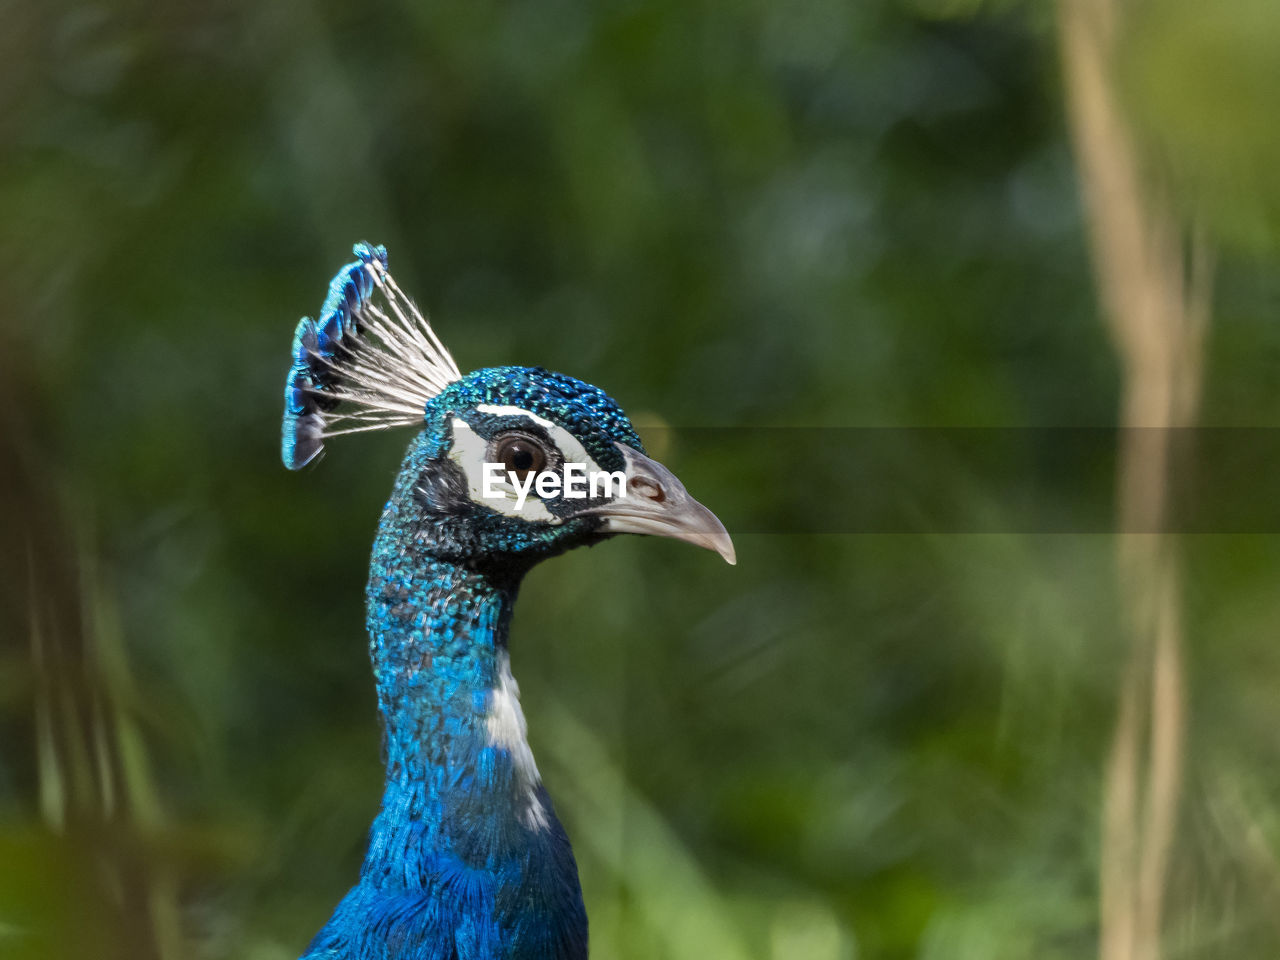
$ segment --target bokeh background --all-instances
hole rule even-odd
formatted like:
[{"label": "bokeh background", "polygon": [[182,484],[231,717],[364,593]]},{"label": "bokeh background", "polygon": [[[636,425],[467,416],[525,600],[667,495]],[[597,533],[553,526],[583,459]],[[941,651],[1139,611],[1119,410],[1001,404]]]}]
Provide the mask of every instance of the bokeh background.
[{"label": "bokeh background", "polygon": [[[626,538],[550,562],[529,577],[513,625],[513,659],[535,750],[580,862],[596,957],[752,960],[1083,958],[1107,950],[1100,913],[1110,840],[1102,822],[1123,680],[1134,649],[1112,531],[1009,515],[1052,479],[1094,517],[1116,513],[1115,455],[1031,459],[1022,489],[992,488],[914,439],[894,447],[893,469],[830,476],[825,502],[811,479],[875,430],[1002,428],[1013,447],[1051,452],[1073,430],[1122,424],[1127,374],[1099,302],[1063,65],[1064,3],[961,0],[341,3],[0,2],[0,887],[0,957],[287,960],[298,955],[355,876],[382,782],[361,599],[371,538],[406,436],[349,437],[300,476],[285,472],[276,452],[289,338],[358,238],[388,244],[397,279],[428,311],[462,367],[539,363],[602,384],[632,413],[652,447],[736,533],[739,566],[672,542]],[[1280,9],[1268,0],[1116,2],[1110,89],[1141,149],[1144,190],[1214,258],[1211,319],[1203,347],[1202,424],[1270,429],[1280,424]],[[1280,956],[1280,531],[1245,524],[1179,537],[1182,693],[1172,846],[1159,878],[1163,956],[1258,958]],[[1222,480],[1209,499],[1265,498],[1280,462],[1268,454]],[[943,520],[892,495],[924,475],[949,505]],[[828,511],[864,497],[893,507],[891,519],[824,523]],[[780,438],[806,427],[803,459]]]}]

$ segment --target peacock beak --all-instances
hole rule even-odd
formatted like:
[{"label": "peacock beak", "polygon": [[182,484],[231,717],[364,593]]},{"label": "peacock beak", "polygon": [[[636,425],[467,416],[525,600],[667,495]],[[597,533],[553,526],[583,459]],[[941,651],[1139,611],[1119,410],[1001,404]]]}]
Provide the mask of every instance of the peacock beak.
[{"label": "peacock beak", "polygon": [[646,534],[673,538],[716,551],[731,565],[736,564],[736,555],[732,541],[722,522],[706,507],[691,497],[679,479],[666,467],[627,445],[617,443],[624,458],[625,492],[605,504],[587,509],[583,514],[603,517],[602,532]]}]

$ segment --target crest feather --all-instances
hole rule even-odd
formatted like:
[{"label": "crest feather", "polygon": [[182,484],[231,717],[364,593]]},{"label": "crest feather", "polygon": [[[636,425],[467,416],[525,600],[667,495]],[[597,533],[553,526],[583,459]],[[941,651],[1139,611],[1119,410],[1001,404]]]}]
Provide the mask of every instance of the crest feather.
[{"label": "crest feather", "polygon": [[318,455],[326,438],[340,434],[411,425],[422,422],[425,404],[461,375],[456,364],[415,304],[405,296],[389,273],[386,247],[359,243],[352,248],[357,260],[344,266],[332,280],[318,319],[302,318],[295,331],[291,366],[286,383],[281,456],[287,468],[299,469]]}]

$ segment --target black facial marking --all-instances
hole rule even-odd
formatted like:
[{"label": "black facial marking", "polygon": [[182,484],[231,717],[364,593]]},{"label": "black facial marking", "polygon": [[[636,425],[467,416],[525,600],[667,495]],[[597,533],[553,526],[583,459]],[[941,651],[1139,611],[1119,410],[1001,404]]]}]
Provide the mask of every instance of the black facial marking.
[{"label": "black facial marking", "polygon": [[556,444],[547,431],[541,424],[526,416],[507,414],[500,415],[472,410],[460,414],[461,418],[480,436],[490,440],[507,433],[521,433],[537,439],[549,450],[557,450]]},{"label": "black facial marking", "polygon": [[414,497],[426,514],[438,516],[458,515],[467,512],[472,506],[466,477],[463,469],[446,457],[428,460],[414,489]]}]

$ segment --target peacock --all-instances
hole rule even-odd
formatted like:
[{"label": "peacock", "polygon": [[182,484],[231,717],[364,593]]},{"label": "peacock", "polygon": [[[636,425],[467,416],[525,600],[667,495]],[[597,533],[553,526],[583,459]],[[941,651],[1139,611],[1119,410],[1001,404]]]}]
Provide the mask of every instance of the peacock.
[{"label": "peacock", "polygon": [[522,577],[540,560],[626,532],[671,537],[711,549],[733,565],[735,550],[723,525],[668,469],[647,456],[635,429],[616,401],[594,385],[538,367],[500,366],[463,375],[424,317],[389,274],[386,247],[362,243],[332,281],[318,319],[303,318],[297,326],[285,394],[282,458],[294,471],[318,458],[326,439],[343,433],[417,426],[377,528],[366,594],[366,619],[383,736],[385,787],[358,879],[307,949],[302,960],[577,960],[588,956],[588,925],[574,856],[532,755],[508,652],[509,623]]}]

